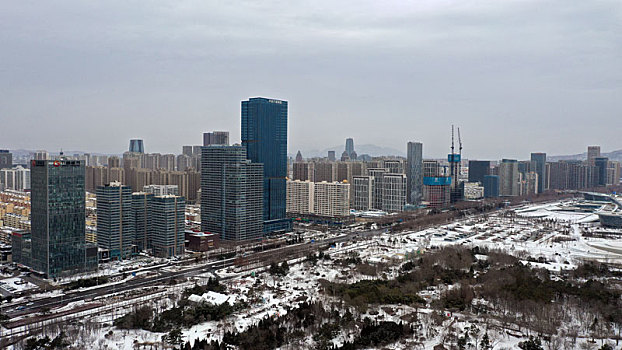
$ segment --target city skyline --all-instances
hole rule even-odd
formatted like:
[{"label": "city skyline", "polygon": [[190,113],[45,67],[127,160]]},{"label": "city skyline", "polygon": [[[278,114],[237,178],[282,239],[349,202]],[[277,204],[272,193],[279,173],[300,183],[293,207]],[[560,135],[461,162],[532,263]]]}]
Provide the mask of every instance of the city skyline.
[{"label": "city skyline", "polygon": [[[257,95],[290,101],[290,152],[340,144],[345,137],[354,137],[356,144],[375,144],[404,150],[407,140],[422,140],[430,156],[439,157],[447,153],[450,124],[461,124],[465,144],[464,157],[485,159],[528,158],[531,151],[554,155],[580,152],[588,145],[599,144],[606,150],[618,149],[614,127],[621,108],[619,25],[620,2],[488,2],[468,3],[455,1],[408,4],[394,2],[286,4],[280,3],[183,4],[155,3],[149,5],[108,3],[90,4],[69,1],[62,4],[3,3],[0,18],[7,26],[2,36],[5,47],[5,78],[0,86],[4,118],[0,138],[4,148],[26,148],[36,140],[36,147],[54,150],[62,148],[115,154],[125,148],[129,138],[142,137],[149,152],[171,152],[186,143],[201,144],[198,130],[240,130],[237,101]],[[29,130],[26,138],[15,130]],[[237,143],[239,135],[232,133],[232,141]],[[64,135],[70,127],[72,138]],[[98,13],[95,17],[80,14]]]}]

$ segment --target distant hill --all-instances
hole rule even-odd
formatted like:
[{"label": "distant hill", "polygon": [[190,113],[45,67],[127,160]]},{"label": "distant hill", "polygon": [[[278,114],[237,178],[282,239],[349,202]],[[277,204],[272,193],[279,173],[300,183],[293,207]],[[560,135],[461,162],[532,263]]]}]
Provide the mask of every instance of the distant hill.
[{"label": "distant hill", "polygon": [[[372,144],[355,145],[355,150],[358,155],[367,154],[371,156],[405,156],[405,150],[401,151],[393,148],[377,146]],[[304,158],[323,157],[327,157],[328,151],[335,151],[338,160],[341,156],[342,152],[344,151],[345,147],[344,145],[340,145],[320,150],[301,150],[302,155]],[[295,157],[295,155],[298,150],[291,149],[292,154],[291,152],[290,156]]]},{"label": "distant hill", "polygon": [[[587,152],[584,153],[572,155],[551,156],[547,156],[547,161],[571,160],[587,160]],[[622,150],[617,150],[605,153],[601,153],[601,156],[609,158],[609,160],[622,161]]]}]

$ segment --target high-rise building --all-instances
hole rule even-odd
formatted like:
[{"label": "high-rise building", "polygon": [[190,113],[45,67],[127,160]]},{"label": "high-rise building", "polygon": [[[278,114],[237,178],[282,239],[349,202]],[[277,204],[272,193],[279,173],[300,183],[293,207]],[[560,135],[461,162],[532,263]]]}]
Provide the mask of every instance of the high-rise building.
[{"label": "high-rise building", "polygon": [[299,150],[296,155],[295,161],[298,162],[302,162],[303,160],[302,154],[301,154],[300,150]]},{"label": "high-rise building", "polygon": [[607,185],[617,185],[620,183],[621,171],[621,166],[620,162],[616,161],[609,161],[608,163],[607,176]]},{"label": "high-rise building", "polygon": [[383,202],[383,177],[386,172],[387,174],[387,169],[383,168],[368,168],[368,176],[372,176],[374,179],[372,191],[372,208],[375,209],[382,210]]},{"label": "high-rise building", "polygon": [[144,147],[143,140],[141,139],[131,139],[130,142],[129,148],[129,152],[136,153],[144,153]]},{"label": "high-rise building", "polygon": [[594,165],[598,170],[598,180],[597,185],[602,186],[606,186],[607,184],[607,178],[608,158],[606,157],[595,157],[593,161],[594,161]]},{"label": "high-rise building", "polygon": [[227,131],[216,131],[212,132],[207,132],[203,134],[203,146],[214,145],[229,145],[229,132]]},{"label": "high-rise building", "polygon": [[489,175],[490,173],[490,161],[470,160],[468,164],[468,182],[478,182],[483,185],[484,180],[484,176]]},{"label": "high-rise building", "polygon": [[423,177],[436,177],[440,175],[441,171],[441,167],[438,161],[434,160],[424,160],[423,163]]},{"label": "high-rise building", "polygon": [[121,260],[130,258],[132,253],[132,248],[135,242],[135,226],[132,205],[132,192],[130,186],[124,186],[118,182],[114,182],[97,188],[97,243],[99,247],[108,250],[111,258]]},{"label": "high-rise building", "polygon": [[601,155],[601,151],[600,146],[588,146],[587,153],[587,161],[589,165],[594,166],[595,164],[595,158],[600,157]]},{"label": "high-rise building", "polygon": [[212,145],[203,148],[201,178],[201,227],[202,231],[218,234],[222,240],[235,241],[241,241],[260,238],[262,236],[264,217],[263,204],[265,200],[263,189],[264,180],[263,176],[264,172],[263,165],[259,163],[253,163],[247,159],[246,148],[242,146],[227,146]]},{"label": "high-rise building", "polygon": [[423,182],[423,194],[424,200],[428,203],[428,207],[433,208],[440,209],[449,207],[451,200],[451,187],[452,181],[451,177],[445,176],[436,176],[434,177],[424,177]]},{"label": "high-rise building", "polygon": [[382,161],[383,165],[384,166],[381,167],[386,168],[388,173],[397,174],[405,174],[404,164],[403,160],[399,159],[386,159]]},{"label": "high-rise building", "polygon": [[408,142],[407,147],[407,164],[406,168],[408,203],[416,205],[420,204],[423,197],[423,144],[419,142]]},{"label": "high-rise building", "polygon": [[29,190],[31,186],[30,183],[31,180],[30,175],[30,170],[19,165],[14,168],[8,168],[0,169],[0,189],[9,189],[13,190],[22,191]]},{"label": "high-rise building", "polygon": [[33,269],[40,272],[49,278],[68,275],[88,269],[86,258],[85,233],[85,167],[82,161],[59,159],[61,160],[32,160],[31,165],[31,178],[32,264]]},{"label": "high-rise building", "polygon": [[528,171],[530,172],[520,173],[519,171],[519,195],[523,196],[535,194],[539,193],[538,190],[538,174],[534,171]]},{"label": "high-rise building", "polygon": [[342,217],[350,215],[350,200],[349,196],[350,190],[350,183],[336,182],[331,183],[325,182],[314,183],[314,192],[313,213],[316,215],[326,217]]},{"label": "high-rise building", "polygon": [[136,245],[138,251],[143,251],[151,250],[150,223],[152,222],[151,217],[151,205],[153,197],[153,194],[142,192],[136,192],[132,194],[132,213],[134,222],[135,236],[134,244]]},{"label": "high-rise building", "polygon": [[174,195],[179,196],[180,193],[178,185],[155,185],[151,184],[153,185],[147,185],[143,187],[143,192],[147,193],[151,193],[155,195],[153,196]]},{"label": "high-rise building", "polygon": [[313,164],[313,171],[314,169],[313,181],[320,182],[324,181],[328,182],[332,182],[337,181],[337,172],[338,168],[335,162],[318,162]]},{"label": "high-rise building", "polygon": [[361,175],[353,177],[352,187],[353,187],[352,191],[353,195],[352,208],[357,210],[361,210],[365,211],[373,208],[373,200],[374,178],[373,176],[364,176]]},{"label": "high-rise building", "polygon": [[382,177],[382,204],[381,209],[388,212],[396,212],[403,211],[406,204],[407,190],[407,178],[405,174],[385,173]]},{"label": "high-rise building", "polygon": [[0,169],[11,168],[12,166],[12,153],[11,153],[7,150],[0,150]]},{"label": "high-rise building", "polygon": [[287,212],[296,214],[307,215],[313,213],[314,207],[314,191],[315,187],[313,182],[306,180],[297,180],[291,181],[287,180]]},{"label": "high-rise building", "polygon": [[547,184],[546,175],[546,153],[531,153],[531,170],[536,173],[538,178],[537,189],[537,193],[543,193],[546,189],[546,182]]},{"label": "high-rise building", "polygon": [[177,156],[176,161],[176,169],[179,171],[186,171],[187,169],[192,168],[191,160],[191,156],[185,155],[187,154],[182,154]]},{"label": "high-rise building", "polygon": [[120,168],[121,166],[121,162],[119,157],[115,156],[111,156],[107,158],[107,167],[110,168]]},{"label": "high-rise building", "polygon": [[287,101],[262,98],[252,98],[247,101],[241,101],[241,135],[242,143],[246,148],[248,159],[255,163],[263,163],[264,179],[263,193],[264,197],[263,203],[264,233],[291,231],[291,220],[286,217],[286,188],[287,166],[287,139],[288,105]]},{"label": "high-rise building", "polygon": [[304,181],[308,180],[310,181],[314,181],[315,177],[314,175],[315,169],[314,167],[315,163],[307,162],[293,162],[293,180],[300,180]]},{"label": "high-rise building", "polygon": [[328,151],[328,155],[327,156],[329,161],[334,161],[332,162],[336,161],[336,156],[335,151]]},{"label": "high-rise building", "polygon": [[191,157],[193,154],[193,146],[189,145],[185,145],[187,146],[182,146],[182,155],[187,155],[185,156]]},{"label": "high-rise building", "polygon": [[499,166],[499,181],[500,187],[499,191],[501,196],[519,196],[519,180],[518,161],[511,159],[502,159],[501,163]]},{"label": "high-rise building", "polygon": [[150,226],[150,235],[153,253],[156,257],[167,257],[180,256],[184,254],[185,238],[185,198],[173,195],[166,195],[162,196],[154,196],[151,201]]},{"label": "high-rise building", "polygon": [[46,160],[50,159],[48,152],[44,150],[39,150],[34,153],[34,159],[37,160]]},{"label": "high-rise building", "polygon": [[499,197],[499,176],[495,175],[486,175],[485,174],[483,183],[484,187],[484,197],[487,198],[492,198]]},{"label": "high-rise building", "polygon": [[352,155],[351,154],[354,150],[354,142],[352,138],[347,138],[346,140],[345,149],[346,153],[347,151],[348,156]]}]

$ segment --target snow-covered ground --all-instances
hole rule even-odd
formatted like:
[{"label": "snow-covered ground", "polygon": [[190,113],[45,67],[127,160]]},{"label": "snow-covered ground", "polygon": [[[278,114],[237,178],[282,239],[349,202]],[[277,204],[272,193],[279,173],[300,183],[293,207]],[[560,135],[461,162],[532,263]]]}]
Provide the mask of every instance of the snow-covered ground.
[{"label": "snow-covered ground", "polygon": [[[249,302],[250,308],[235,313],[221,321],[209,321],[182,330],[184,341],[198,339],[221,340],[226,331],[243,331],[266,317],[277,317],[286,313],[286,308],[295,307],[303,302],[326,301],[332,298],[321,290],[321,280],[344,283],[352,283],[373,277],[362,273],[352,264],[344,266],[334,261],[355,257],[372,266],[383,265],[386,278],[396,277],[400,264],[443,246],[460,245],[502,250],[518,257],[522,263],[547,269],[553,272],[573,269],[586,260],[622,263],[622,240],[616,239],[585,237],[583,233],[593,233],[598,227],[593,213],[563,211],[571,204],[567,202],[528,206],[514,212],[503,211],[483,216],[476,216],[417,232],[410,231],[384,234],[364,240],[358,238],[338,244],[325,252],[331,259],[319,259],[314,266],[302,259],[289,261],[290,271],[285,277],[272,276],[263,269],[239,273],[233,268],[226,268],[216,271],[217,276],[228,278],[222,282],[227,288],[221,295],[211,294],[192,297],[197,301],[202,298],[215,303],[238,300]],[[467,329],[478,328],[480,337],[484,327],[481,320],[464,314],[436,315],[432,309],[418,309],[401,305],[385,305],[366,315],[372,319],[398,322],[406,320],[413,315],[423,320],[425,340],[418,340],[424,349],[430,349],[443,340],[450,330],[462,334]],[[134,349],[136,343],[159,343],[164,334],[140,330],[121,330],[111,326],[112,320],[131,310],[125,309],[109,315],[99,315],[95,320],[100,326],[84,338],[85,344],[96,344],[96,348],[123,349]],[[504,329],[500,327],[488,330],[495,341],[495,349],[516,348],[526,334],[514,329]],[[181,291],[181,286],[172,286],[169,297],[148,301],[161,310],[173,306]],[[437,299],[442,291],[437,287],[418,293],[427,300]],[[398,342],[381,347],[385,349],[411,349],[413,343]],[[112,266],[103,269],[109,273],[139,266],[137,262],[122,267]],[[342,333],[332,341],[337,345],[353,338],[353,334]],[[485,260],[488,256],[479,254],[477,260]],[[145,266],[150,266],[157,261],[144,261]],[[195,278],[204,281],[210,274]]]}]

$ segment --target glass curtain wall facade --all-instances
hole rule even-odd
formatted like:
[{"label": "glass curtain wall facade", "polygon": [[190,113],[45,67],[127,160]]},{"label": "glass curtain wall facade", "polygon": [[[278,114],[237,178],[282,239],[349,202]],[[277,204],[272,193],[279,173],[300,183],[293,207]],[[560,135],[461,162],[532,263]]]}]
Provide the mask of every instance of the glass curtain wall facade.
[{"label": "glass curtain wall facade", "polygon": [[201,225],[202,231],[218,234],[222,240],[235,241],[241,241],[260,238],[263,233],[264,204],[263,179],[264,170],[262,164],[252,163],[246,158],[246,148],[242,146],[213,146],[203,147],[201,179]]},{"label": "glass curtain wall facade", "polygon": [[423,144],[418,142],[408,142],[407,147],[407,165],[406,169],[407,181],[407,189],[408,203],[416,205],[420,205],[423,195],[423,159],[422,154]]},{"label": "glass curtain wall facade", "polygon": [[286,188],[287,166],[287,135],[288,101],[262,98],[252,98],[247,101],[241,101],[241,135],[242,143],[246,148],[248,159],[254,163],[262,163],[264,173],[263,204],[264,233],[291,231],[292,221],[286,217]]},{"label": "glass curtain wall facade", "polygon": [[130,258],[132,254],[132,249],[135,242],[135,229],[132,202],[132,193],[131,188],[127,186],[123,186],[119,183],[112,184],[98,187],[96,192],[97,198],[97,243],[99,247],[109,250],[110,256],[113,259],[121,260]]},{"label": "glass curtain wall facade", "polygon": [[32,268],[50,278],[69,275],[86,270],[85,229],[85,167],[83,161],[71,160],[33,160],[31,164],[31,186],[32,260]]},{"label": "glass curtain wall facade", "polygon": [[531,153],[531,168],[530,170],[535,172],[538,176],[537,193],[543,193],[546,189],[546,185],[547,181],[546,176],[546,153]]}]

